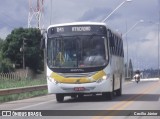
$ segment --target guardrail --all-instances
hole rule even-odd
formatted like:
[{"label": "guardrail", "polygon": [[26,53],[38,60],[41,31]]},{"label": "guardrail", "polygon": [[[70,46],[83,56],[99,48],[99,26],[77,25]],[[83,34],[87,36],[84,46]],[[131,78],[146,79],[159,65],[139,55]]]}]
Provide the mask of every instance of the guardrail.
[{"label": "guardrail", "polygon": [[4,89],[0,89],[0,96],[5,95],[15,94],[29,92],[41,90],[46,90],[47,89],[47,85],[38,85],[36,86],[31,86],[16,88]]}]

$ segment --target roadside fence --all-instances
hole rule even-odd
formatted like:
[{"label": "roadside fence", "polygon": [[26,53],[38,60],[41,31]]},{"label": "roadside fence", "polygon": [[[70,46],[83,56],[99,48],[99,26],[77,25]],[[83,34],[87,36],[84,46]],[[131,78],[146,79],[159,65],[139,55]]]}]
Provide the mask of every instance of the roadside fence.
[{"label": "roadside fence", "polygon": [[17,79],[15,80],[19,79],[18,80],[27,78],[27,72],[25,71],[23,72],[16,72],[4,73],[0,73],[0,79],[2,80],[9,79],[7,80],[11,80],[14,79],[12,80]]}]

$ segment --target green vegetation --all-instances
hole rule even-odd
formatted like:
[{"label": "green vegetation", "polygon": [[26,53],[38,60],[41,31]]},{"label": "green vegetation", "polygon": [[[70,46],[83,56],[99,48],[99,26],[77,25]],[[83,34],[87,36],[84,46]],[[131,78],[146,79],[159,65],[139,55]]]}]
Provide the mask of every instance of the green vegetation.
[{"label": "green vegetation", "polygon": [[[16,88],[21,87],[29,86],[40,85],[46,84],[46,80],[44,79],[28,79],[14,80],[10,80],[6,79],[4,80],[0,80],[0,89]],[[5,102],[10,101],[23,99],[37,96],[41,95],[45,95],[47,94],[47,90],[39,90],[41,91],[26,92],[27,93],[16,94],[8,95],[0,96],[0,103],[3,102]]]},{"label": "green vegetation", "polygon": [[33,97],[42,95],[46,95],[47,94],[47,90],[41,90],[41,91],[27,92],[28,93],[15,94],[4,96],[0,96],[0,103],[5,102],[16,100],[19,100]]},{"label": "green vegetation", "polygon": [[[42,72],[44,68],[43,57],[43,50],[40,49],[40,44],[42,36],[40,30],[35,28],[16,28],[5,38],[7,39],[1,39],[0,37],[0,73],[2,73],[0,76],[0,89],[4,89],[22,87],[38,85],[42,85],[47,83],[46,82],[45,78],[41,79],[40,78],[36,79],[28,79],[30,78],[25,79],[21,78],[17,79],[12,79],[5,76],[2,74],[6,73],[8,74],[15,71],[17,69],[22,69],[23,65],[23,56],[25,59],[25,67],[29,67],[34,73],[36,75]],[[43,90],[45,91],[37,91],[26,93],[20,94],[16,94],[4,96],[0,96],[0,102],[9,101],[13,100],[26,98],[44,94],[47,94],[47,90]],[[3,79],[1,76],[3,75]]]},{"label": "green vegetation", "polygon": [[0,68],[0,72],[7,73],[5,72],[9,72],[13,70],[13,64],[15,64],[17,68],[22,68],[23,64],[23,54],[24,52],[25,62],[25,66],[28,67],[29,67],[36,72],[38,71],[42,71],[43,69],[43,52],[40,48],[40,43],[42,36],[40,30],[35,28],[19,28],[15,29],[7,36],[5,40],[0,39],[0,63],[1,61]]},{"label": "green vegetation", "polygon": [[13,70],[13,66],[9,58],[5,58],[3,57],[3,53],[2,49],[4,45],[4,42],[6,42],[2,39],[0,39],[0,72],[10,72],[8,71]]},{"label": "green vegetation", "polygon": [[10,80],[6,79],[4,80],[0,80],[0,89],[12,88],[23,87],[28,86],[41,85],[46,84],[46,80],[44,79],[33,79],[35,80],[31,79],[27,79],[15,80]]}]

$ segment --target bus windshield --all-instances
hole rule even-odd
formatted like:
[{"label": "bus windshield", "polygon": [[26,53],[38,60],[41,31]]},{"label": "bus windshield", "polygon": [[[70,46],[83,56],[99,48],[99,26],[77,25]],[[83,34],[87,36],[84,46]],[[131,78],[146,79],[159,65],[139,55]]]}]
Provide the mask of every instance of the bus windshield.
[{"label": "bus windshield", "polygon": [[87,67],[91,67],[104,66],[108,63],[108,54],[106,42],[106,37],[101,35],[90,35],[84,36],[84,35],[82,36],[65,36],[53,37],[48,39],[47,53],[47,57],[48,65],[50,68],[79,68],[83,67],[83,68]]}]

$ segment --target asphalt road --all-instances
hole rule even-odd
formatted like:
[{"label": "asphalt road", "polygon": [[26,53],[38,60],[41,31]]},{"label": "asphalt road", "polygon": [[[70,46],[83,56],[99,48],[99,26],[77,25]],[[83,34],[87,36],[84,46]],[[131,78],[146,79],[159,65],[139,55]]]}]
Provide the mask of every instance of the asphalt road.
[{"label": "asphalt road", "polygon": [[[100,95],[94,96],[86,96],[82,99],[73,99],[69,97],[65,97],[65,99],[63,103],[57,103],[55,97],[55,95],[49,95],[38,97],[22,100],[9,102],[1,104],[0,105],[0,110],[37,110],[35,111],[42,110],[52,110],[50,114],[54,115],[54,113],[58,115],[65,115],[63,116],[53,116],[31,117],[24,117],[22,118],[29,119],[82,119],[160,119],[160,116],[155,116],[157,112],[153,110],[159,110],[159,115],[160,113],[160,81],[153,81],[147,80],[149,81],[142,81],[138,84],[134,82],[125,82],[123,86],[123,93],[121,97],[116,96],[115,95],[112,101],[107,100],[107,101],[103,99]],[[7,117],[1,116],[0,119],[20,119],[23,117]],[[153,115],[151,116],[146,116],[148,113]],[[130,113],[129,112],[124,110],[127,110],[132,111]],[[109,114],[112,116],[105,116],[103,115],[108,115]],[[53,111],[53,110],[60,110],[58,111]],[[107,112],[111,110],[114,110],[110,112]],[[79,111],[74,111],[74,110],[78,110]],[[80,116],[81,114],[84,116]],[[87,111],[82,111],[85,110]],[[115,111],[118,110],[120,111]],[[126,114],[127,116],[124,115]]]}]

